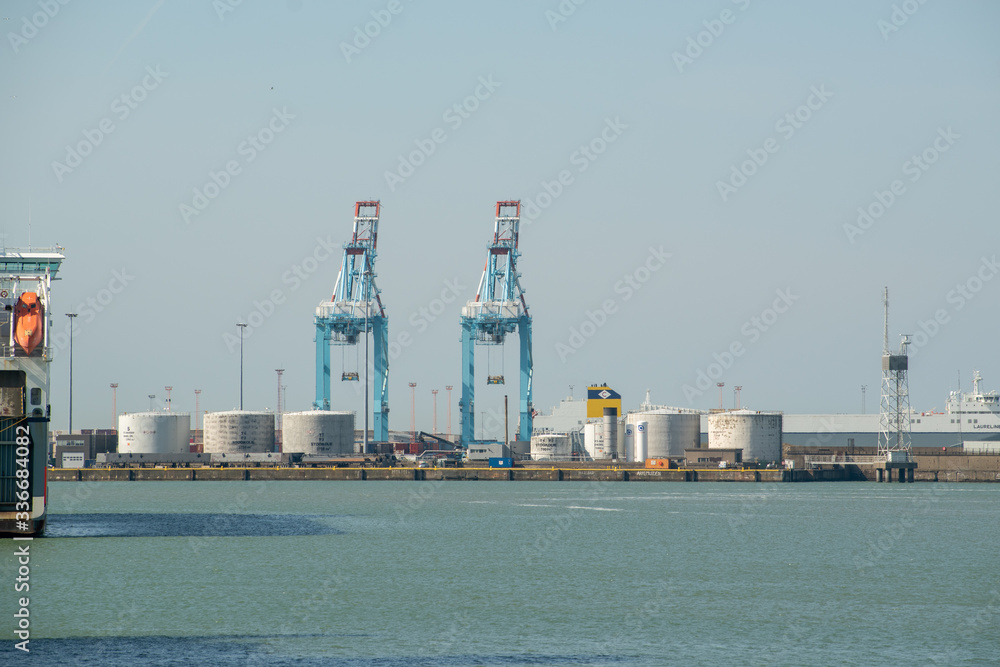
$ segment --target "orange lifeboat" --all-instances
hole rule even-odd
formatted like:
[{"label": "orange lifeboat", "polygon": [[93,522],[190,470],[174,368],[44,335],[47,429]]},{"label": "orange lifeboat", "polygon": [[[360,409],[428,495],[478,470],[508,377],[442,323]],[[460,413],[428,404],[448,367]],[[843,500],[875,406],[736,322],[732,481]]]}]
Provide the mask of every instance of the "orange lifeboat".
[{"label": "orange lifeboat", "polygon": [[26,292],[20,295],[14,309],[15,317],[15,341],[29,356],[42,341],[43,333],[43,309],[36,293]]}]

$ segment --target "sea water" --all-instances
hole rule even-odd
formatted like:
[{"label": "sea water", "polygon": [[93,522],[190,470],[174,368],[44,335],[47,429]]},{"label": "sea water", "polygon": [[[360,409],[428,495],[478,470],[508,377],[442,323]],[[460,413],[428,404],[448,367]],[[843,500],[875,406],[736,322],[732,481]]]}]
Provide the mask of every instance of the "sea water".
[{"label": "sea water", "polygon": [[[193,482],[72,482],[51,484],[47,536],[28,542],[0,541],[4,632],[0,665],[469,665],[998,664],[1000,656],[1000,486],[963,484],[808,483],[804,484],[587,482],[199,481]],[[15,648],[20,597],[29,597],[30,654]],[[14,592],[19,568],[15,550],[29,546],[30,592]]]}]

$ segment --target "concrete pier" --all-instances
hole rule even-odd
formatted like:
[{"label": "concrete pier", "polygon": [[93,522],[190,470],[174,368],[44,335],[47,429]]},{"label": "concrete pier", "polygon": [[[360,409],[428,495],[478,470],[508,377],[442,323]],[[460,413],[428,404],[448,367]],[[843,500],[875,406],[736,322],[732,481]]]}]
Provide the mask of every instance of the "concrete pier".
[{"label": "concrete pier", "polygon": [[877,468],[878,482],[892,482],[894,479],[901,483],[914,482],[914,474],[917,467],[917,462],[886,462],[884,468]]},{"label": "concrete pier", "polygon": [[450,468],[304,468],[229,467],[225,468],[110,468],[50,469],[49,481],[293,481],[297,480],[332,481],[550,481],[627,482],[778,482],[843,481],[851,478],[845,469],[746,469],[666,469],[575,467],[486,468],[482,467]]}]

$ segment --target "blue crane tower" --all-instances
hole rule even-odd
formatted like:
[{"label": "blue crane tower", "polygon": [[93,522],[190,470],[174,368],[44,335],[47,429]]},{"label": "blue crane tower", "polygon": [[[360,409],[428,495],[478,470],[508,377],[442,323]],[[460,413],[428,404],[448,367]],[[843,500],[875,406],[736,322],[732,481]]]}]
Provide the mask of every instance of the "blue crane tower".
[{"label": "blue crane tower", "polygon": [[[462,425],[462,445],[467,446],[474,441],[475,387],[475,345],[503,345],[508,334],[517,331],[519,335],[520,361],[519,440],[530,440],[532,429],[532,352],[531,321],[517,269],[520,205],[518,201],[497,201],[493,240],[488,247],[487,260],[475,299],[462,308],[462,397],[459,405]],[[488,384],[504,384],[503,375],[488,377]]]},{"label": "blue crane tower", "polygon": [[[376,274],[373,269],[376,257],[380,201],[360,201],[356,203],[353,232],[350,242],[345,243],[342,264],[331,300],[319,303],[315,313],[316,373],[316,397],[313,407],[320,410],[330,410],[330,345],[357,346],[359,335],[365,335],[365,363],[367,368],[367,334],[371,332],[374,351],[373,370],[374,374],[373,397],[375,409],[373,431],[375,441],[388,442],[388,343],[387,318],[375,280]],[[359,381],[359,374],[345,369],[342,375],[342,381]],[[368,412],[366,399],[366,421]]]}]

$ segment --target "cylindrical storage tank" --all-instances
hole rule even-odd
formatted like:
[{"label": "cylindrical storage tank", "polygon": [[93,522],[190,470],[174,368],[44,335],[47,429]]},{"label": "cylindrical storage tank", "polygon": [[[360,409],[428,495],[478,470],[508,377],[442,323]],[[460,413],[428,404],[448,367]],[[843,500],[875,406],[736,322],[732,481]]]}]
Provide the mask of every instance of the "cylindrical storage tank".
[{"label": "cylindrical storage tank", "polygon": [[165,454],[190,453],[190,415],[185,413],[163,412],[138,412],[136,413],[122,413],[118,420],[119,435],[118,442],[118,452],[123,453],[150,454]]},{"label": "cylindrical storage tank", "polygon": [[640,421],[635,426],[635,462],[644,462],[648,457],[648,421]]},{"label": "cylindrical storage tank", "polygon": [[204,438],[204,452],[224,454],[264,453],[273,452],[275,441],[275,414],[270,412],[233,411],[206,413],[203,418]]},{"label": "cylindrical storage tank", "polygon": [[605,450],[608,458],[616,459],[619,457],[617,445],[617,408],[603,408],[604,440]]},{"label": "cylindrical storage tank", "polygon": [[335,456],[354,454],[354,445],[355,413],[347,411],[330,411],[317,410],[283,414],[283,452],[303,453],[309,455]]},{"label": "cylindrical storage tank", "polygon": [[633,462],[638,460],[636,455],[635,442],[635,427],[630,424],[625,424],[624,442],[625,444],[625,457],[627,461]]},{"label": "cylindrical storage tank", "polygon": [[700,414],[667,409],[628,413],[626,423],[637,424],[641,421],[647,422],[647,448],[643,460],[651,458],[684,458],[686,449],[698,448],[700,441]]},{"label": "cylindrical storage tank", "polygon": [[547,434],[533,435],[531,439],[531,456],[532,460],[539,461],[549,460],[554,461],[571,459],[572,449],[572,443],[570,434],[558,433],[556,434]]},{"label": "cylindrical storage tank", "polygon": [[781,457],[782,425],[782,412],[758,412],[747,410],[734,411],[710,414],[708,420],[708,448],[713,449],[729,449],[742,448],[742,460],[746,462],[758,461],[765,462],[779,462]]},{"label": "cylindrical storage tank", "polygon": [[591,459],[595,460],[607,458],[604,446],[604,428],[603,423],[590,422],[584,425],[584,446]]}]

